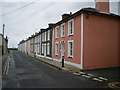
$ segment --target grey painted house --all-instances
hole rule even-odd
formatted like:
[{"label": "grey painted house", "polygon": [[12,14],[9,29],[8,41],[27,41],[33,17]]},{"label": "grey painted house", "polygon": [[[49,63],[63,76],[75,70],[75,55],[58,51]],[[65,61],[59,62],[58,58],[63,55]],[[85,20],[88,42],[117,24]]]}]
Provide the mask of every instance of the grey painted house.
[{"label": "grey painted house", "polygon": [[52,28],[53,24],[49,24],[49,27],[45,29],[41,29],[41,55],[47,58],[50,58],[51,60],[52,56],[52,30],[53,32]]}]

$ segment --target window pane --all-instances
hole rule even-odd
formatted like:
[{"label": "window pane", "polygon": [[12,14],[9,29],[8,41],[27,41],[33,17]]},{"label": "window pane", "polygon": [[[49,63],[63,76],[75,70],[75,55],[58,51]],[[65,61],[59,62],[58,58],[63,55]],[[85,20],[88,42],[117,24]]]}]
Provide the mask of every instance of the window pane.
[{"label": "window pane", "polygon": [[59,54],[58,53],[58,43],[56,43],[55,48],[55,55]]},{"label": "window pane", "polygon": [[57,45],[57,55],[58,53],[58,43]]},{"label": "window pane", "polygon": [[57,29],[57,38],[58,36],[58,27]]},{"label": "window pane", "polygon": [[63,26],[63,36],[64,34],[64,24]]},{"label": "window pane", "polygon": [[50,40],[50,29],[48,32],[48,40]]},{"label": "window pane", "polygon": [[58,27],[56,27],[56,39],[58,36]]},{"label": "window pane", "polygon": [[72,35],[72,29],[73,25],[72,24],[72,20],[70,23],[70,32]]},{"label": "window pane", "polygon": [[50,44],[48,42],[47,47],[47,54],[50,54]]}]

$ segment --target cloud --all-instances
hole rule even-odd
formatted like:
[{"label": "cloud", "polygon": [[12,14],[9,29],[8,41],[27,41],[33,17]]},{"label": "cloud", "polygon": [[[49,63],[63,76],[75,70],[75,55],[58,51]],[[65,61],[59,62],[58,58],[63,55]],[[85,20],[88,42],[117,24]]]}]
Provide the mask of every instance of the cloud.
[{"label": "cloud", "polygon": [[[2,17],[0,17],[0,32],[2,32],[2,24],[4,23],[6,24],[5,31],[5,36],[6,34],[9,38],[9,47],[12,47],[14,43],[15,48],[19,42],[20,41],[27,38],[36,32],[37,32],[42,28],[46,28],[48,27],[48,23],[55,23],[61,20],[61,15],[65,13],[69,13],[71,12],[75,13],[76,12],[82,8],[87,7],[95,7],[94,2],[58,2],[37,2],[35,3],[30,5],[24,8],[18,10]],[[1,10],[0,9],[0,14],[3,13],[5,13],[16,10],[16,9],[24,6],[30,3],[31,2],[4,2],[5,3],[2,3],[3,9],[4,7],[3,11]],[[111,3],[111,12],[116,13],[117,13],[116,7],[117,9],[116,3]]]}]

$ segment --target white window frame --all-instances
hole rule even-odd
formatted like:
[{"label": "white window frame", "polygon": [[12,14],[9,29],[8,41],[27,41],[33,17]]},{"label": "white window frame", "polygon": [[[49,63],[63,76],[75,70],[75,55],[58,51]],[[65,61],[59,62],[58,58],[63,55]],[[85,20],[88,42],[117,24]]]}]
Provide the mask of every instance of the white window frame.
[{"label": "white window frame", "polygon": [[47,55],[51,54],[50,53],[50,43],[47,43]]},{"label": "white window frame", "polygon": [[[59,44],[58,42],[55,42],[55,51],[55,55],[58,56]],[[57,44],[58,46],[57,48],[56,46]]]},{"label": "white window frame", "polygon": [[59,26],[55,27],[55,38],[57,39],[59,36]]},{"label": "white window frame", "polygon": [[44,41],[44,33],[42,33],[42,41]]},{"label": "white window frame", "polygon": [[[68,40],[68,57],[72,57],[73,59],[74,49],[74,41],[72,40]],[[71,51],[69,43],[71,43],[72,41],[72,55],[70,55],[70,51]]]},{"label": "white window frame", "polygon": [[44,52],[44,44],[42,44],[42,55]]},{"label": "white window frame", "polygon": [[47,35],[48,40],[50,40],[50,30],[48,30]]},{"label": "white window frame", "polygon": [[[61,25],[61,37],[65,37],[65,23],[64,23],[62,24]],[[63,25],[64,27],[64,36],[63,33]]]},{"label": "white window frame", "polygon": [[45,39],[44,40],[46,41],[46,32],[43,33],[45,34],[44,37]]},{"label": "white window frame", "polygon": [[[73,35],[74,35],[74,20],[72,19],[68,21],[68,36]],[[72,30],[72,34],[71,31],[70,28],[71,30],[70,24],[71,21],[73,23],[72,27],[73,25]]]}]

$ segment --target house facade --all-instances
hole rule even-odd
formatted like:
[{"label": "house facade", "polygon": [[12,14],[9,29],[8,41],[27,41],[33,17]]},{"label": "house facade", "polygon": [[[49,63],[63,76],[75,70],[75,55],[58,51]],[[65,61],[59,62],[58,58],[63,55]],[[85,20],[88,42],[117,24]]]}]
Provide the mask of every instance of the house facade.
[{"label": "house facade", "polygon": [[[115,15],[110,13],[109,10],[109,2],[102,3],[100,2],[96,2],[96,9],[90,8],[84,8],[77,12],[73,14],[63,14],[62,17],[63,19],[55,24],[53,30],[53,60],[61,62],[62,61],[62,57],[64,57],[64,59],[65,63],[73,65],[81,69],[93,69],[102,68],[115,67],[119,67],[120,65],[118,57],[119,56],[118,49],[118,40],[119,36],[118,36],[120,28],[120,16]],[[105,8],[107,9],[103,9],[103,7]]]},{"label": "house facade", "polygon": [[[62,15],[62,20],[54,24],[49,24],[49,27],[45,29],[40,29],[40,32],[33,35],[27,40],[26,41],[25,46],[26,44],[26,49],[28,48],[27,52],[28,52],[33,56],[37,56],[50,59],[57,61],[61,63],[63,58],[66,64],[68,64],[72,65],[81,69],[95,69],[100,68],[119,67],[120,65],[120,60],[119,62],[120,57],[119,53],[120,53],[119,43],[120,31],[120,16],[110,13],[109,8],[109,2],[96,2],[96,8],[84,8],[80,10],[75,13],[65,14]],[[23,46],[21,43],[20,47],[24,47],[24,43]]]},{"label": "house facade", "polygon": [[[67,18],[72,16],[71,14],[69,15],[65,14],[66,16],[66,18],[64,18],[65,17],[63,14],[62,18],[63,18],[61,22],[56,23],[53,29],[54,30],[53,33],[54,31],[53,35],[54,33],[53,42],[54,42],[53,45],[53,60],[59,61],[60,62],[62,61],[62,57],[64,57],[65,63],[74,65],[75,66],[80,67],[80,60],[79,62],[80,58],[80,15],[73,18],[68,18],[70,19],[66,20]],[[79,48],[76,48],[77,47]]]},{"label": "house facade", "polygon": [[35,55],[37,56],[41,55],[41,36],[40,32],[38,33],[36,33],[35,36],[35,47],[34,45],[35,51]]},{"label": "house facade", "polygon": [[4,39],[2,34],[0,34],[0,56],[1,56],[8,53],[8,38],[7,37],[5,38]]},{"label": "house facade", "polygon": [[54,24],[49,24],[49,27],[45,29],[41,29],[41,55],[46,58],[52,59],[52,25]]},{"label": "house facade", "polygon": [[50,59],[52,59],[52,28],[53,24],[51,23],[50,23],[48,28],[44,29],[42,29],[37,33],[34,34],[36,35],[30,35],[32,36],[26,39],[27,40],[22,40],[18,45],[18,50],[31,56],[37,57],[35,56],[40,57],[42,57]]}]

